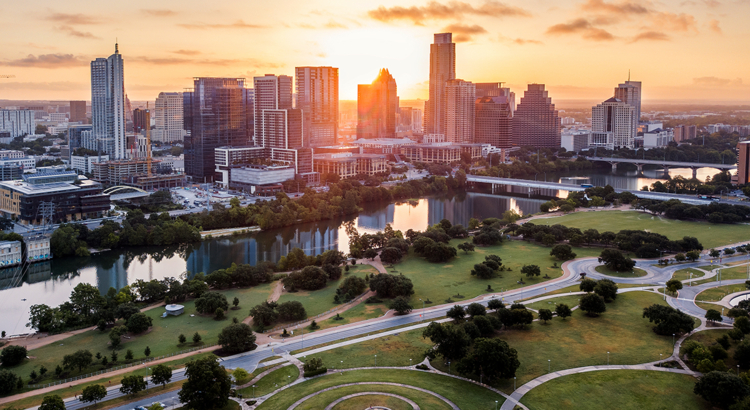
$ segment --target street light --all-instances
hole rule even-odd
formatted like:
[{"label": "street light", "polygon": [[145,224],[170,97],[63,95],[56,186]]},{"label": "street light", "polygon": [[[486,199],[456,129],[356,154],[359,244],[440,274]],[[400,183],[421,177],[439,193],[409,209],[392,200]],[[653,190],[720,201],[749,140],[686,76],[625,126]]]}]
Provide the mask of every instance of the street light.
[{"label": "street light", "polygon": [[448,360],[449,370],[449,376],[451,373],[450,366],[451,362],[449,361]]},{"label": "street light", "polygon": [[514,375],[514,392],[516,389],[516,378]]},{"label": "street light", "polygon": [[375,361],[375,367],[377,367],[377,355],[374,355]]},{"label": "street light", "polygon": [[551,359],[548,359],[548,373],[551,372]]},{"label": "street light", "polygon": [[256,385],[252,385],[253,389],[253,398],[255,398],[255,389]]},{"label": "street light", "polygon": [[410,368],[412,365],[412,360],[410,357],[409,361],[410,359]]},{"label": "street light", "polygon": [[739,377],[739,367],[740,367],[738,363],[737,368],[737,374]]},{"label": "street light", "polygon": [[673,335],[673,349],[675,345],[675,334],[673,333],[672,337]]},{"label": "street light", "polygon": [[660,352],[659,366],[662,367],[662,362],[661,364],[662,359],[662,355]]},{"label": "street light", "polygon": [[425,301],[420,298],[419,300],[423,302],[423,310],[420,318],[420,322],[422,322],[424,319],[424,315]]},{"label": "street light", "polygon": [[609,360],[609,356],[610,352],[608,350],[607,355],[607,365],[608,365],[610,364]]}]

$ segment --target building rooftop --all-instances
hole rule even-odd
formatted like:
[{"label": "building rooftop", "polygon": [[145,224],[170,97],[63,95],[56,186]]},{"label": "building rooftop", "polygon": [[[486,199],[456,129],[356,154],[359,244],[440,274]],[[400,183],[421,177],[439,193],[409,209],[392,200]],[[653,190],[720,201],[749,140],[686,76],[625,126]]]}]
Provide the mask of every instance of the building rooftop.
[{"label": "building rooftop", "polygon": [[324,153],[320,154],[315,154],[313,159],[318,160],[340,161],[342,162],[355,160],[359,158],[372,158],[370,159],[380,158],[384,159],[388,157],[384,154],[363,154],[341,153]]},{"label": "building rooftop", "polygon": [[375,138],[371,139],[360,139],[350,142],[353,144],[362,144],[385,145],[398,145],[415,144],[415,141],[408,138]]},{"label": "building rooftop", "polygon": [[0,181],[0,187],[18,192],[25,195],[36,195],[61,192],[70,192],[79,190],[83,188],[95,187],[100,185],[99,183],[89,180],[81,181],[81,185],[76,185],[71,182],[58,182],[42,184],[34,184],[23,181],[18,180],[14,181]]}]

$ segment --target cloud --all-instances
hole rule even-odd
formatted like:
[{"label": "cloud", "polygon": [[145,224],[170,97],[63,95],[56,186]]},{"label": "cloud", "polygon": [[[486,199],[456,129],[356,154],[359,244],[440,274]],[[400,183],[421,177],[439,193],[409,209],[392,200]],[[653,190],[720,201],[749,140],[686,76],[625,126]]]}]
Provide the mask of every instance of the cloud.
[{"label": "cloud", "polygon": [[159,57],[137,56],[127,58],[128,63],[155,65],[206,65],[223,66],[246,65],[261,68],[280,68],[286,65],[280,64],[262,61],[255,59],[206,59],[179,57]]},{"label": "cloud", "polygon": [[719,25],[719,21],[715,19],[713,19],[709,21],[709,28],[714,32],[718,34],[722,34],[723,32]]},{"label": "cloud", "polygon": [[72,37],[75,37],[89,39],[100,39],[90,32],[86,32],[80,31],[70,26],[59,26],[54,28]]},{"label": "cloud", "polygon": [[475,35],[487,33],[487,30],[482,27],[478,25],[473,25],[451,24],[443,29],[444,32],[450,32],[454,34],[453,40],[458,43],[471,41]]},{"label": "cloud", "polygon": [[349,28],[345,25],[337,22],[333,20],[329,20],[324,26],[325,28],[332,29],[346,29]]},{"label": "cloud", "polygon": [[197,50],[189,50],[182,49],[178,50],[172,51],[172,53],[176,54],[192,56],[193,55],[197,55],[202,54],[202,52]]},{"label": "cloud", "polygon": [[40,68],[51,69],[77,67],[85,65],[89,62],[71,54],[42,54],[35,56],[31,54],[24,58],[14,60],[0,61],[0,65],[16,67]]},{"label": "cloud", "polygon": [[177,14],[175,11],[166,9],[141,9],[141,12],[144,14],[155,17],[164,17],[173,16]]},{"label": "cloud", "polygon": [[659,25],[660,27],[676,31],[680,31],[684,32],[691,31],[697,32],[697,20],[691,15],[683,13],[678,14],[666,12],[662,12],[654,15],[653,18],[654,23]]},{"label": "cloud", "polygon": [[723,87],[730,86],[734,87],[739,86],[743,86],[743,81],[740,77],[733,80],[729,79],[720,78],[712,76],[705,77],[693,78],[693,85],[699,86],[714,87]]},{"label": "cloud", "polygon": [[580,18],[568,23],[563,23],[551,26],[547,29],[546,33],[552,35],[557,35],[580,34],[585,39],[593,41],[610,41],[615,39],[615,36],[609,32],[603,29],[595,27],[587,19]]},{"label": "cloud", "polygon": [[704,4],[709,7],[711,8],[715,8],[721,6],[721,2],[720,2],[716,0],[703,0]]},{"label": "cloud", "polygon": [[54,13],[52,13],[44,18],[47,20],[52,21],[60,23],[67,25],[85,25],[100,24],[102,21],[98,18],[93,16],[82,14]]},{"label": "cloud", "polygon": [[408,20],[417,25],[423,25],[425,20],[436,20],[459,19],[466,15],[479,16],[485,16],[498,18],[507,17],[528,17],[532,14],[521,8],[504,4],[498,1],[489,0],[484,2],[481,6],[475,7],[468,3],[457,1],[452,1],[446,4],[442,4],[436,1],[431,1],[425,6],[416,6],[406,7],[396,6],[389,8],[380,5],[377,9],[367,11],[367,15],[372,19],[384,22],[392,22],[402,20]]},{"label": "cloud", "polygon": [[513,44],[518,45],[526,45],[531,44],[536,45],[540,45],[545,44],[541,41],[532,39],[512,38],[507,37],[500,35],[499,37],[499,41],[505,43]]},{"label": "cloud", "polygon": [[235,21],[237,22],[226,24],[220,24],[198,23],[194,23],[178,24],[178,26],[189,29],[196,29],[200,30],[211,29],[253,29],[266,28],[266,26],[246,23],[242,20]]},{"label": "cloud", "polygon": [[594,12],[620,14],[620,15],[639,14],[641,15],[649,13],[649,9],[637,3],[625,1],[617,3],[608,3],[602,0],[589,0],[580,7],[584,10]]},{"label": "cloud", "polygon": [[633,43],[644,40],[661,41],[669,41],[670,37],[666,33],[653,31],[648,31],[637,34],[629,43]]},{"label": "cloud", "polygon": [[88,87],[90,87],[90,83],[62,82],[0,82],[0,89],[5,90],[15,90],[27,92],[33,90],[40,90],[45,92],[54,91],[77,91],[84,90]]}]

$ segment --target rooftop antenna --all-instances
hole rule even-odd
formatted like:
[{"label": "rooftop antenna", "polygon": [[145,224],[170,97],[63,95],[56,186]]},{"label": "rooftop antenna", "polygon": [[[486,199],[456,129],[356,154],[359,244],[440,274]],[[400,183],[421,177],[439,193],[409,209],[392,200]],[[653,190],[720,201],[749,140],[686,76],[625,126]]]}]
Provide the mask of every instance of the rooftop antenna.
[{"label": "rooftop antenna", "polygon": [[629,82],[631,77],[630,73],[630,70],[629,68],[628,76],[628,80]]},{"label": "rooftop antenna", "polygon": [[118,54],[119,53],[118,46],[118,40],[116,36],[115,52],[115,54]]}]

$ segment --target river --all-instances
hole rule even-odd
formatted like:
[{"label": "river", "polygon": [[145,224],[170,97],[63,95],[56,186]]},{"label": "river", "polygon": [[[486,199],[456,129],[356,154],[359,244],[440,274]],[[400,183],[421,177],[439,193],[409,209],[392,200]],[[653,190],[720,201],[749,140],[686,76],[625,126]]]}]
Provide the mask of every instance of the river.
[{"label": "river", "polygon": [[[308,254],[315,255],[331,249],[348,253],[348,240],[343,224],[352,219],[360,232],[375,233],[390,223],[394,229],[405,231],[409,229],[422,230],[444,218],[467,226],[470,218],[500,217],[505,210],[513,209],[520,214],[536,213],[545,200],[539,197],[565,195],[556,191],[535,192],[529,199],[525,192],[516,188],[517,193],[496,195],[478,192],[461,193],[452,197],[429,197],[410,202],[375,204],[368,205],[359,215],[346,218],[299,225],[247,235],[218,238],[179,248],[142,248],[105,252],[86,258],[63,258],[33,265],[23,277],[19,277],[19,269],[0,270],[0,329],[11,335],[27,332],[29,306],[42,303],[54,307],[68,300],[71,291],[79,283],[95,284],[103,294],[111,287],[120,288],[141,279],[146,280],[195,274],[228,267],[233,263],[255,263],[265,260],[276,261],[295,247],[302,248]],[[662,170],[645,170],[641,177],[634,172],[619,172],[614,174],[598,170],[564,175],[537,175],[537,179],[559,182],[611,185],[616,188],[638,189],[665,177]],[[670,175],[691,178],[691,169],[672,169]],[[718,171],[705,168],[698,171],[698,178],[702,180]],[[583,176],[586,180],[569,179]]]}]

